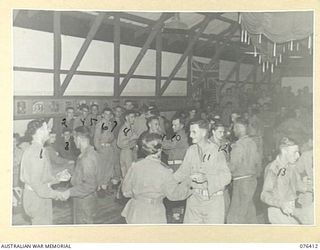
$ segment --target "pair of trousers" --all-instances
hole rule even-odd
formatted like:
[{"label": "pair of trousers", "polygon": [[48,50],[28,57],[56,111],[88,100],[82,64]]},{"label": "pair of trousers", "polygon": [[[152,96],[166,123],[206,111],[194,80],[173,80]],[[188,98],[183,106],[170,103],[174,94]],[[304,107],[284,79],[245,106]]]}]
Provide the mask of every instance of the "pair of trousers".
[{"label": "pair of trousers", "polygon": [[97,203],[97,199],[96,194],[91,194],[83,198],[73,198],[73,220],[74,224],[94,224],[94,217],[96,213]]},{"label": "pair of trousers", "polygon": [[256,209],[253,201],[253,197],[256,190],[257,185],[257,181],[256,177],[249,177],[244,179],[234,180],[233,183],[232,194],[230,207],[229,212],[227,218],[227,224],[256,224],[257,222],[256,213]]},{"label": "pair of trousers", "polygon": [[202,200],[194,195],[191,196],[187,199],[186,210],[184,218],[184,223],[187,224],[224,224],[225,209],[224,198],[223,194],[212,197],[209,201]]}]

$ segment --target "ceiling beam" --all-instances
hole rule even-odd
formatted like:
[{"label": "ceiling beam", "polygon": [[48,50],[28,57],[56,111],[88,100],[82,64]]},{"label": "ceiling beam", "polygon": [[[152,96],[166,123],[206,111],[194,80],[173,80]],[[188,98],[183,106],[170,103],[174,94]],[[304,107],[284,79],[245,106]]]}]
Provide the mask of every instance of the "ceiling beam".
[{"label": "ceiling beam", "polygon": [[121,31],[120,22],[120,18],[118,14],[115,14],[114,17],[114,28],[113,32],[114,44],[114,95],[115,97],[119,97],[120,95],[120,90],[119,92],[120,86],[120,46],[121,42],[120,39]]},{"label": "ceiling beam", "polygon": [[59,11],[54,11],[53,16],[53,28],[54,32],[53,37],[54,35],[54,96],[60,96],[61,81],[60,79],[61,61],[62,57],[61,34],[61,12]]},{"label": "ceiling beam", "polygon": [[153,25],[157,22],[156,21],[146,18],[142,17],[132,14],[125,12],[114,12],[116,13],[121,17],[119,18],[127,19],[125,20],[130,20],[136,22],[149,25]]},{"label": "ceiling beam", "polygon": [[194,45],[197,41],[201,35],[212,19],[214,17],[210,16],[206,16],[204,20],[203,19],[202,24],[198,31],[195,34],[190,40],[186,49],[184,53],[180,58],[178,62],[171,73],[168,78],[165,82],[160,91],[160,95],[163,95],[164,92],[169,85],[172,80],[175,76],[178,71],[181,67],[187,56],[188,56],[192,49]]},{"label": "ceiling beam", "polygon": [[140,63],[142,59],[146,53],[155,37],[160,30],[163,25],[164,22],[172,16],[173,15],[171,15],[164,13],[161,16],[154,25],[152,31],[149,35],[146,41],[140,51],[135,60],[131,66],[126,76],[120,85],[120,95],[128,83],[131,77],[134,73],[136,69]]},{"label": "ceiling beam", "polygon": [[95,19],[93,24],[90,29],[87,36],[80,49],[68,73],[61,86],[61,95],[63,95],[71,80],[73,76],[81,62],[91,42],[95,36],[99,28],[103,21],[106,17],[106,14],[102,13],[100,13]]},{"label": "ceiling beam", "polygon": [[162,34],[160,31],[157,35],[156,40],[156,83],[155,96],[158,97],[160,92],[161,86],[161,78],[162,72],[161,74],[162,68]]}]

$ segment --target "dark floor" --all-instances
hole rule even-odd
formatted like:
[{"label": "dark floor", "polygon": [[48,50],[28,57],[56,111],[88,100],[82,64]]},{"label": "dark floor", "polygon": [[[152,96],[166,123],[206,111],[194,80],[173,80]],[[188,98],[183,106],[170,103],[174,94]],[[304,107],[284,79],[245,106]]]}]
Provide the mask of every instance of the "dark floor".
[{"label": "dark floor", "polygon": [[[116,190],[112,190],[103,196],[98,199],[97,213],[95,217],[95,224],[126,224],[125,219],[121,216],[121,212],[127,200],[123,197],[119,200],[115,199],[116,195]],[[72,200],[70,199],[67,201],[53,201],[53,225],[68,225],[72,224]],[[260,201],[260,195],[262,187],[262,180],[258,181],[258,185],[256,193],[254,197],[254,202],[256,206],[257,212],[257,220],[259,224],[263,224],[267,223],[267,208],[265,204]],[[30,221],[25,214],[21,204],[13,209],[13,217],[12,221],[13,225],[31,225]],[[183,202],[165,202],[166,206],[171,208],[175,206],[174,211],[175,215],[181,212],[181,208],[183,207]],[[183,216],[173,218],[172,214],[167,214],[167,218],[169,223],[182,223],[183,219]]]}]

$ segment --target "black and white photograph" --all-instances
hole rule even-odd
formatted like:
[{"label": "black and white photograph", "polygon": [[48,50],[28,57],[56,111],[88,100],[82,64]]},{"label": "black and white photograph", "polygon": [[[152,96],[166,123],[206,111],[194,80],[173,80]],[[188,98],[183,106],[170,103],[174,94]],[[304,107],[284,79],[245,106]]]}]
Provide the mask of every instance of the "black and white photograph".
[{"label": "black and white photograph", "polygon": [[[136,225],[191,224],[272,226],[277,225],[292,226],[315,225],[313,144],[314,40],[314,11],[296,10],[200,12],[184,11],[138,11],[27,9],[12,9],[13,100],[17,109],[13,117],[12,216],[12,226],[65,225]],[[30,112],[26,108],[26,103],[30,103]]]}]

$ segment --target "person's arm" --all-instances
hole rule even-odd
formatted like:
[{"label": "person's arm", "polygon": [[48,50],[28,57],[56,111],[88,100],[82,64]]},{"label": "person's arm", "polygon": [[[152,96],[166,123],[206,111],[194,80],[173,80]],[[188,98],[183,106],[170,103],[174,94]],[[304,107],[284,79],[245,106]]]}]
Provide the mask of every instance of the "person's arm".
[{"label": "person's arm", "polygon": [[95,192],[97,188],[97,179],[96,172],[97,174],[98,163],[97,159],[92,156],[89,157],[83,160],[83,174],[82,178],[81,183],[78,184],[74,186],[70,189],[70,196],[72,197],[76,197],[83,198]]},{"label": "person's arm", "polygon": [[224,152],[219,152],[216,157],[214,161],[215,166],[209,165],[205,170],[206,178],[207,176],[209,195],[210,195],[217,192],[217,191],[224,190],[225,186],[227,186],[231,181],[231,174],[230,170],[227,165],[226,159],[223,153]]},{"label": "person's arm", "polygon": [[267,204],[271,206],[277,207],[280,208],[282,203],[279,197],[276,197],[273,190],[274,190],[274,186],[276,181],[276,175],[273,171],[272,172],[268,166],[265,172],[265,176],[263,188],[261,195],[261,200]]},{"label": "person's arm", "polygon": [[165,178],[165,182],[163,184],[161,188],[164,193],[168,199],[174,201],[179,200],[183,200],[187,198],[191,195],[192,192],[190,188],[191,184],[189,179],[185,179],[184,181],[179,183],[174,177],[171,171],[171,170],[168,169],[166,174],[164,178]]},{"label": "person's arm", "polygon": [[133,162],[133,164],[129,169],[123,181],[122,186],[122,191],[124,196],[129,198],[133,196],[133,181],[135,177],[134,172],[135,174],[135,165]]},{"label": "person's arm", "polygon": [[126,128],[124,127],[122,127],[119,132],[117,140],[117,146],[122,149],[130,148],[130,138],[128,134],[125,134],[123,130]]},{"label": "person's arm", "polygon": [[59,156],[58,152],[57,152],[51,147],[47,147],[46,149],[49,159],[51,162],[52,163],[58,165],[64,165],[69,163],[69,160],[63,158]]},{"label": "person's arm", "polygon": [[191,174],[192,162],[192,151],[191,146],[187,151],[182,163],[178,169],[174,174],[174,178],[179,182],[181,182],[185,180],[186,178],[190,179],[189,178]]},{"label": "person's arm", "polygon": [[97,150],[100,150],[101,148],[100,137],[101,139],[101,129],[102,123],[100,122],[98,122],[95,127],[94,138],[94,145]]}]

